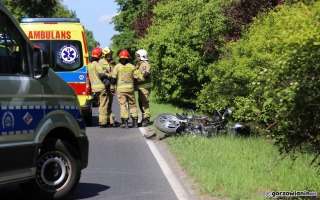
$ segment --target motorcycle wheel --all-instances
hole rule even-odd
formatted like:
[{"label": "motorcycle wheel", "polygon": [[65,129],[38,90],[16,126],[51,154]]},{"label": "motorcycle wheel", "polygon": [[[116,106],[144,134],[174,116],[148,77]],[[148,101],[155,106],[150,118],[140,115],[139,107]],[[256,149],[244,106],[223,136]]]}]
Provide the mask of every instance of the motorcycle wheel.
[{"label": "motorcycle wheel", "polygon": [[170,134],[174,134],[176,133],[176,129],[181,125],[177,116],[169,113],[164,113],[156,116],[154,120],[154,124],[157,129],[165,133]]}]

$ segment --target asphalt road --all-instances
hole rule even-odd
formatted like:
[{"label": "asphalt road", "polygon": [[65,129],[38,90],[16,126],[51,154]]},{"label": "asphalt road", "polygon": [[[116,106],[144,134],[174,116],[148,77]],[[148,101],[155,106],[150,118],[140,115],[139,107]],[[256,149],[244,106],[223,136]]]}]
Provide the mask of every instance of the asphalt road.
[{"label": "asphalt road", "polygon": [[[94,200],[145,200],[173,200],[178,198],[163,171],[158,163],[156,158],[150,149],[139,128],[132,128],[128,129],[118,128],[99,128],[97,125],[98,120],[97,115],[97,108],[94,108],[93,120],[94,122],[93,126],[87,128],[87,132],[89,140],[89,164],[87,168],[83,170],[79,185],[70,200],[74,200],[79,199],[83,200],[87,199]],[[17,185],[0,188],[0,192],[1,200],[23,200],[27,199],[20,189]],[[116,115],[118,115],[116,107]]]},{"label": "asphalt road", "polygon": [[[108,128],[102,129],[95,126],[87,129],[90,146],[89,159],[89,166],[83,171],[81,180],[79,186],[73,195],[73,199],[99,199],[114,200],[121,199],[144,200],[157,199],[161,200],[166,199],[171,200],[178,199],[168,182],[154,156],[147,145],[139,129],[135,128],[126,129],[118,128]],[[97,121],[96,116],[93,121]]]}]

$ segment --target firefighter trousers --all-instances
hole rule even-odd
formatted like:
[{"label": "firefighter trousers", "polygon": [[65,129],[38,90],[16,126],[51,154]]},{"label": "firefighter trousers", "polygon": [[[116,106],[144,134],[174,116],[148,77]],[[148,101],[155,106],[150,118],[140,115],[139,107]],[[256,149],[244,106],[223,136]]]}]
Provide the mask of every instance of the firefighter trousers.
[{"label": "firefighter trousers", "polygon": [[139,88],[138,91],[138,99],[139,107],[142,113],[142,117],[143,119],[150,118],[151,116],[149,102],[151,92],[151,88]]},{"label": "firefighter trousers", "polygon": [[[137,112],[136,101],[134,93],[134,91],[130,92],[123,92],[118,90],[117,93],[119,106],[120,108],[120,117],[124,119],[128,119],[129,118],[128,109],[129,111],[130,113],[132,118],[136,118],[138,117]],[[127,107],[128,105],[128,108]]]},{"label": "firefighter trousers", "polygon": [[115,117],[113,113],[112,112],[113,95],[112,94],[109,88],[108,90],[107,88],[106,93],[107,97],[106,98],[106,104],[107,108],[106,111],[107,120],[107,124],[112,124],[114,123]]},{"label": "firefighter trousers", "polygon": [[107,125],[107,92],[105,89],[103,90],[99,93],[99,103],[100,101],[99,106],[98,114],[99,120],[99,125]]}]

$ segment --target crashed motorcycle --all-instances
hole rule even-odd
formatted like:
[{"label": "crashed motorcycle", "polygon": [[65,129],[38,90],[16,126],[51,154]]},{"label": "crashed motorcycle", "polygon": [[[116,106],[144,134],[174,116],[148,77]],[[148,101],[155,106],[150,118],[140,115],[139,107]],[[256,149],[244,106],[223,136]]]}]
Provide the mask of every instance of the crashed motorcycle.
[{"label": "crashed motorcycle", "polygon": [[220,110],[220,111],[216,109],[213,116],[210,120],[205,116],[195,116],[194,110],[190,109],[183,111],[182,115],[178,114],[164,113],[160,114],[155,117],[154,124],[157,129],[169,135],[176,135],[189,134],[195,136],[211,137],[221,133],[227,133],[229,128],[232,134],[237,134],[237,130],[243,128],[244,126],[238,123],[232,126],[227,126],[232,111],[229,107],[224,110]]}]

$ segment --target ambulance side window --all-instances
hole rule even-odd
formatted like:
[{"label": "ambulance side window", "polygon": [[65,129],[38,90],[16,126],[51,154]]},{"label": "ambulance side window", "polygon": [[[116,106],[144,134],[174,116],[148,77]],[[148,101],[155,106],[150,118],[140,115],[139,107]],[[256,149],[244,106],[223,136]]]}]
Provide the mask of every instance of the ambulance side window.
[{"label": "ambulance side window", "polygon": [[28,62],[26,62],[27,54],[26,45],[27,45],[24,39],[20,33],[10,19],[4,14],[0,12],[0,76],[7,75],[25,75],[29,74]]},{"label": "ambulance side window", "polygon": [[53,50],[52,51],[53,55],[52,55],[54,63],[53,62],[53,67],[54,71],[59,71],[57,72],[66,71],[74,71],[79,69],[83,66],[81,42],[80,41],[72,40],[53,40],[51,45]]}]

